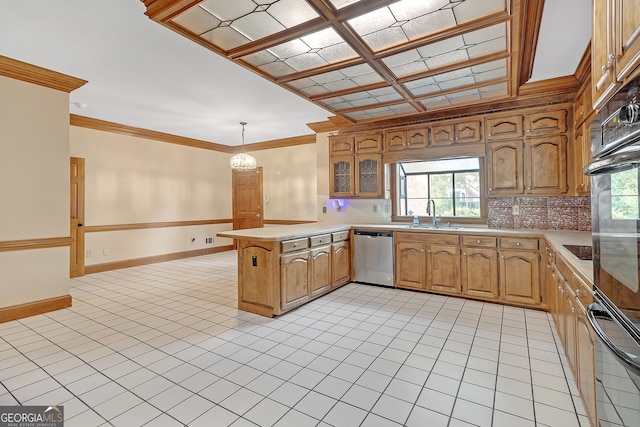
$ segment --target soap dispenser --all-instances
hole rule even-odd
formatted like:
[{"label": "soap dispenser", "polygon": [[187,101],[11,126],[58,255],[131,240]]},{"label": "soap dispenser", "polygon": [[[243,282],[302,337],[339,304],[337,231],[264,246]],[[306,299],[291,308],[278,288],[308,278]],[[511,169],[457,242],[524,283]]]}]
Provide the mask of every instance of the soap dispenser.
[{"label": "soap dispenser", "polygon": [[[420,225],[419,221],[419,217],[418,215],[414,215],[413,218],[413,227],[418,227]],[[413,211],[411,211],[407,212],[411,215],[413,214]]]}]

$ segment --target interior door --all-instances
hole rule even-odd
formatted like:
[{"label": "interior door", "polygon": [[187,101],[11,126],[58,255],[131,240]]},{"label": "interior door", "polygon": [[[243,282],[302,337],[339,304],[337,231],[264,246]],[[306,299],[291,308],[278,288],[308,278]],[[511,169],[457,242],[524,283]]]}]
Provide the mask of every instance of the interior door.
[{"label": "interior door", "polygon": [[262,166],[250,171],[233,171],[232,180],[233,192],[232,190],[233,204],[233,230],[237,229],[258,228],[263,227],[263,189]]},{"label": "interior door", "polygon": [[84,159],[72,157],[70,160],[70,234],[73,241],[70,250],[70,277],[76,277],[84,275],[84,173]]}]

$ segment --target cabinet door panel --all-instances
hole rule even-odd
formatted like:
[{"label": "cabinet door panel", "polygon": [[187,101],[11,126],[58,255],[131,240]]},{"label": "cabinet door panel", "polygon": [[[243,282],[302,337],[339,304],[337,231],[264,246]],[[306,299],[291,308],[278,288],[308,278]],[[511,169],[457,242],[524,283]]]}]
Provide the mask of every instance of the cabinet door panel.
[{"label": "cabinet door panel", "polygon": [[330,193],[331,197],[353,197],[355,193],[355,179],[354,156],[336,156],[330,158]]},{"label": "cabinet door panel", "polygon": [[567,110],[557,110],[555,111],[547,111],[529,114],[526,115],[526,128],[527,136],[531,136],[563,133],[567,131]]},{"label": "cabinet door panel", "polygon": [[481,142],[483,137],[482,128],[482,120],[473,120],[457,123],[455,127],[455,143],[474,143]]},{"label": "cabinet door panel", "polygon": [[488,136],[488,139],[492,140],[501,139],[509,139],[518,138],[523,136],[523,115],[514,115],[505,117],[489,118],[486,120]]},{"label": "cabinet door panel", "polygon": [[584,404],[587,414],[593,425],[597,425],[595,382],[596,384],[594,358],[594,333],[589,323],[585,312],[581,309],[577,309],[576,324],[576,339],[578,378],[577,382]]},{"label": "cabinet door panel", "polygon": [[504,142],[493,142],[487,144],[487,155],[489,186],[489,195],[522,194],[524,185],[523,182],[523,141],[506,141]]},{"label": "cabinet door panel", "polygon": [[382,151],[382,133],[372,133],[374,134],[359,135],[355,137],[355,149],[356,153],[378,153]]},{"label": "cabinet door panel", "polygon": [[423,243],[413,243],[397,242],[395,249],[395,266],[396,286],[401,287],[405,287],[424,290],[426,286],[425,269],[426,257]]},{"label": "cabinet door panel", "polygon": [[431,145],[436,146],[453,144],[455,136],[454,133],[454,124],[447,124],[445,125],[435,125],[431,127]]},{"label": "cabinet door panel", "polygon": [[353,154],[354,152],[354,136],[333,136],[329,138],[330,151],[330,155]]},{"label": "cabinet door panel", "polygon": [[[273,282],[277,280],[277,269],[274,273],[274,265],[277,266],[278,259],[272,256],[273,250],[257,246],[252,245],[238,249],[241,253],[241,261],[239,284],[240,282],[238,298],[240,302],[248,303],[276,309],[278,304],[277,298],[273,298],[271,289],[278,284]],[[252,285],[245,287],[244,283]]]},{"label": "cabinet door panel", "polygon": [[450,246],[430,245],[427,254],[427,289],[436,291],[459,294],[461,292],[460,285],[460,258],[458,246]]},{"label": "cabinet door panel", "polygon": [[407,130],[407,148],[413,149],[416,148],[425,148],[428,144],[428,129],[414,129],[412,130]]},{"label": "cabinet door panel", "polygon": [[330,290],[332,281],[331,278],[331,246],[329,245],[324,246],[313,249],[310,253],[310,272],[309,276],[310,280],[309,287],[310,296],[314,297]]},{"label": "cabinet door panel", "polygon": [[385,141],[387,151],[400,151],[404,149],[407,141],[407,131],[402,130],[400,131],[387,131]]},{"label": "cabinet door panel", "polygon": [[613,37],[614,25],[612,17],[613,11],[612,6],[613,0],[594,0],[592,9],[593,13],[593,21],[591,51],[592,76],[591,83],[592,87],[593,109],[600,109],[605,102],[615,91],[617,84],[614,67],[615,57],[613,42]]},{"label": "cabinet door panel", "polygon": [[526,193],[537,194],[563,194],[568,191],[567,184],[567,166],[566,151],[567,139],[564,135],[555,137],[539,138],[530,139],[526,141],[525,150],[525,170],[529,172],[526,177]]},{"label": "cabinet door panel", "polygon": [[332,244],[331,264],[332,278],[332,287],[336,287],[342,285],[351,281],[351,265],[350,246],[349,241],[344,241]]},{"label": "cabinet door panel", "polygon": [[283,311],[292,308],[309,300],[309,251],[281,255],[281,307]]},{"label": "cabinet door panel", "polygon": [[384,192],[383,185],[383,169],[382,156],[379,154],[374,154],[372,155],[360,155],[356,156],[356,171],[355,175],[356,183],[356,196],[366,198],[375,198],[382,197]]},{"label": "cabinet door panel", "polygon": [[640,60],[640,1],[636,0],[615,0],[615,18],[616,38],[615,42],[616,48],[616,71],[618,81],[623,81],[635,68]]},{"label": "cabinet door panel", "polygon": [[462,255],[462,273],[461,277],[462,283],[462,290],[464,294],[477,297],[496,299],[498,296],[498,252],[494,249],[464,248]]},{"label": "cabinet door panel", "polygon": [[500,264],[500,295],[503,300],[511,302],[536,305],[540,303],[540,263],[539,254],[536,252],[514,251],[505,250],[501,251]]}]

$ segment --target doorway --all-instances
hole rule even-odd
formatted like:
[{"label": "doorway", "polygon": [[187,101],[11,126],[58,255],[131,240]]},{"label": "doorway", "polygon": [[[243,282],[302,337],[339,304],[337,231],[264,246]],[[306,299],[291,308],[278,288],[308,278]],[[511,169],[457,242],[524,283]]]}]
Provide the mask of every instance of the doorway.
[{"label": "doorway", "polygon": [[233,229],[259,228],[264,226],[263,209],[263,191],[262,166],[249,171],[232,171],[232,193],[233,215]]},{"label": "doorway", "polygon": [[85,272],[84,257],[84,185],[85,159],[72,157],[70,159],[70,235],[73,240],[70,250],[70,277],[76,277],[83,276]]}]

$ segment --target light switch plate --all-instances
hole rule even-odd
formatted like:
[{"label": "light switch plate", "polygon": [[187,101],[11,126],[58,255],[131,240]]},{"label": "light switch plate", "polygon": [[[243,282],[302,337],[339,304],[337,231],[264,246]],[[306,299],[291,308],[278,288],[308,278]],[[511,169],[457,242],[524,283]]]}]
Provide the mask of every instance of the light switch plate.
[{"label": "light switch plate", "polygon": [[519,215],[519,205],[513,205],[512,210],[513,215]]}]

